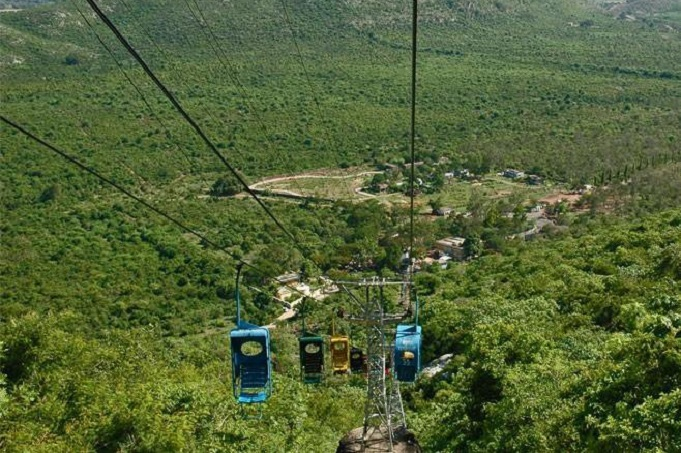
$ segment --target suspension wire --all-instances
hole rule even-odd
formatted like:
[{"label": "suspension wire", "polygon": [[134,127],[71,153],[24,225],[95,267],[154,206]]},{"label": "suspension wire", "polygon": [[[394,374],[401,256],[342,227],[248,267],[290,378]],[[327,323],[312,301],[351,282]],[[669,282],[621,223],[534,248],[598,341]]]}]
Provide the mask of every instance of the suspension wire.
[{"label": "suspension wire", "polygon": [[365,304],[360,301],[345,285],[341,284],[341,286],[346,293],[352,298],[351,302],[354,302],[356,306],[361,310],[359,311],[364,311],[365,309]]},{"label": "suspension wire", "polygon": [[147,202],[143,199],[135,195],[117,183],[82,163],[74,157],[61,150],[33,134],[23,127],[2,115],[0,115],[0,121],[15,129],[32,140],[42,145],[101,181],[111,186],[128,197],[136,201],[148,209],[160,216],[170,221],[184,231],[193,235],[215,248],[228,254],[231,258],[240,263],[253,267],[252,265],[236,257],[225,248],[212,241],[202,234],[186,226],[178,220]]},{"label": "suspension wire", "polygon": [[[73,109],[56,107],[55,110],[63,117],[68,118],[76,123],[74,125],[82,135],[86,137],[92,141],[92,136],[85,128],[83,124],[83,119],[75,114]],[[146,178],[142,175],[134,171],[131,166],[122,161],[119,163],[142,183],[143,187],[150,186],[153,184]],[[58,92],[64,88],[58,85],[54,77],[48,77],[45,85],[49,92],[54,93]],[[70,0],[73,6],[78,7]],[[83,13],[79,11],[78,11],[82,17]],[[80,121],[80,125],[76,124]],[[87,21],[84,16],[83,19]]]},{"label": "suspension wire", "polygon": [[[126,0],[119,0],[124,6],[129,14],[137,24],[138,25],[138,29],[147,39],[156,50],[161,57],[167,61],[171,61],[167,53],[154,39],[141,23],[140,21],[134,19],[138,16]],[[211,185],[206,178],[200,164],[198,164],[199,171],[198,174],[199,178],[207,190],[210,190]],[[203,108],[203,110],[210,119],[217,124],[221,122],[214,117],[209,109]],[[189,40],[185,34],[181,34],[186,42],[191,44]],[[180,85],[182,85],[181,81],[175,81]],[[177,71],[176,69],[172,71],[177,75]],[[175,64],[170,64],[173,69]]]},{"label": "suspension wire", "polygon": [[[175,108],[194,129],[210,149],[236,177],[250,195],[257,201],[279,228],[295,241],[294,236],[283,226],[269,209],[250,188],[243,179],[216,148],[200,127],[191,117],[167,88],[156,76],[139,54],[121,34],[117,28],[101,10],[94,0],[86,0],[90,6],[126,49],[142,67],[146,73],[169,100]],[[64,153],[60,152],[55,148],[2,117],[0,117],[4,122],[18,129],[26,135],[51,149],[88,172],[96,176],[153,211],[174,223],[182,229],[198,237],[208,244],[224,251],[234,259],[248,266],[257,270],[254,266],[235,257],[229,252],[200,234],[195,232],[161,211],[112,182],[108,180]],[[412,70],[412,133],[411,218],[411,225],[410,240],[413,248],[414,235],[413,230],[414,213],[413,202],[414,192],[413,188],[414,179],[415,93],[415,76],[416,20],[416,9],[414,15]],[[285,1],[282,0],[286,19],[291,31],[297,53],[309,87],[312,91],[312,84],[296,38]],[[314,102],[323,121],[320,103],[316,96],[313,96]],[[98,40],[103,44],[102,39],[97,35]],[[111,53],[109,48],[105,45],[106,50]]]},{"label": "suspension wire", "polygon": [[[412,40],[411,83],[411,122],[410,147],[411,151],[410,186],[410,237],[409,241],[410,247],[410,259],[413,259],[414,231],[414,205],[415,161],[416,91],[416,67],[417,37],[417,27],[418,17],[417,0],[413,0],[412,21]],[[286,2],[286,0],[280,0],[284,11],[284,17],[290,29],[296,52],[302,68],[309,88],[313,95],[313,99],[318,111],[319,115],[323,118],[321,107],[313,88],[310,77],[305,64],[299,44],[295,36],[295,32],[292,23]],[[409,268],[409,280],[411,284],[413,276],[413,261]],[[381,285],[381,297],[383,297],[383,288]]]},{"label": "suspension wire", "polygon": [[[140,25],[139,28],[160,55],[167,61],[171,61],[166,51],[162,49],[147,30]],[[124,5],[128,12],[139,26],[140,21],[135,20],[136,14],[126,0],[118,0]],[[206,108],[202,105],[203,111],[214,123],[220,123],[220,121],[214,117],[210,110]],[[181,32],[178,26],[177,31],[187,45],[192,46],[192,43],[186,34]],[[175,67],[175,63],[172,61],[172,67]],[[177,70],[173,71],[177,74]]]},{"label": "suspension wire", "polygon": [[[239,92],[250,111],[253,111],[255,116],[264,132],[265,140],[269,143],[271,148],[274,146],[268,132],[261,119],[257,115],[254,108],[248,102],[247,96],[244,93],[245,89],[243,85],[235,75],[236,71],[226,54],[220,46],[218,40],[205,17],[198,3],[194,0],[192,0],[202,19],[200,19],[191,7],[187,0],[184,0],[184,3],[196,22],[199,24],[201,32],[222,65],[225,69],[230,80],[236,85]],[[166,52],[162,49],[150,34],[140,25],[140,29],[156,49],[165,59],[169,59]],[[204,108],[205,113],[215,124],[225,123],[214,116],[209,109]],[[221,52],[227,63],[222,60],[218,51],[205,32],[204,28],[208,28],[210,34]],[[134,18],[135,14],[130,5],[124,0],[120,0],[120,1]],[[187,43],[192,44],[187,35],[183,33],[182,36]],[[299,184],[295,184],[298,186],[299,192],[303,192]],[[209,185],[203,177],[204,184]],[[206,27],[201,27],[202,22]],[[281,163],[285,161],[280,158]]]},{"label": "suspension wire", "polygon": [[[169,135],[169,130],[161,120],[155,113],[153,109],[149,104],[138,86],[133,82],[116,57],[115,54],[95,30],[84,14],[72,0],[71,1],[72,3],[93,33],[99,42],[109,54],[127,80],[135,89],[147,107],[165,130]],[[228,254],[231,258],[244,265],[254,270],[260,275],[267,278],[272,278],[269,275],[250,264],[233,256],[226,248],[219,246],[205,237],[196,235],[208,244]],[[142,32],[156,49],[161,54],[167,57],[165,51],[161,48],[159,46],[144,28],[142,28]],[[200,13],[204,23],[210,28],[200,8],[196,2],[196,0],[193,0],[197,8]],[[291,289],[302,297],[307,296],[301,291],[294,287]],[[235,74],[234,76],[233,82],[240,85],[242,89],[245,89]],[[121,0],[121,1],[132,15],[132,10],[125,0]],[[264,131],[267,132],[266,126],[259,116],[258,120],[261,124]],[[199,22],[199,21],[185,0],[185,2],[195,19]],[[265,137],[273,147],[273,144],[265,132]],[[179,144],[175,143],[176,147],[182,152]],[[248,102],[246,95],[242,92],[245,101]],[[186,154],[185,157],[191,165],[191,162]],[[214,34],[211,29],[211,35],[217,40]],[[132,198],[144,204],[144,202],[136,199],[134,196]],[[201,177],[204,183],[207,183],[205,178]],[[187,229],[179,225],[183,230],[188,231]],[[232,72],[236,72],[231,64]],[[225,56],[227,54],[220,48],[220,49]],[[298,184],[299,189],[302,194],[302,190]],[[252,106],[250,110],[254,110]],[[226,66],[223,61],[223,66]]]},{"label": "suspension wire", "polygon": [[[263,120],[249,102],[245,87],[236,74],[236,69],[225,52],[220,45],[218,40],[196,0],[192,0],[200,16],[200,18],[192,8],[187,0],[183,0],[185,5],[198,25],[201,32],[207,42],[217,57],[218,60],[225,70],[229,78],[235,85],[244,102],[255,117],[264,138],[281,162],[284,163],[284,158],[278,153],[276,153],[276,147],[269,135],[269,131]],[[161,55],[168,59],[167,53],[155,42],[153,37],[138,23],[140,28],[147,38]],[[285,231],[292,240],[293,246],[298,249],[303,257],[310,254],[309,250],[303,245],[298,242],[292,235]],[[204,109],[209,117],[217,124],[221,122],[212,115],[210,110]],[[134,12],[125,0],[120,0],[127,9],[129,13],[134,16]],[[299,193],[304,193],[300,184],[293,178],[293,184],[297,186]],[[183,38],[190,44],[190,41],[186,34],[182,33]],[[317,220],[321,220],[318,214],[314,214]],[[204,28],[208,28],[210,35],[209,37]],[[250,189],[257,195],[256,189]],[[263,195],[257,198],[259,203]],[[215,44],[211,41],[210,37],[212,37]],[[206,178],[201,178],[205,182]],[[205,27],[201,26],[205,23]]]},{"label": "suspension wire", "polygon": [[235,177],[244,188],[247,193],[256,200],[256,201],[267,214],[286,235],[296,243],[296,238],[276,217],[272,212],[249,186],[244,179],[239,173],[218,150],[217,148],[194,119],[186,111],[175,97],[169,90],[158,78],[140,55],[130,44],[108,17],[99,7],[94,0],[86,0],[93,10],[112,32],[119,41],[140,65],[144,71],[153,81],[168,99],[181,116],[188,122],[210,150],[228,169]]},{"label": "suspension wire", "polygon": [[[168,53],[158,44],[147,30],[143,26],[139,26],[140,30],[146,37],[162,58],[171,63],[171,68],[173,68],[176,76],[178,71],[174,62],[168,57]],[[211,110],[202,105],[202,110],[209,119],[214,123],[219,125],[224,123],[216,118],[212,113]],[[136,18],[136,14],[135,12],[126,0],[119,0],[125,7],[130,15],[134,18]],[[179,34],[187,45],[192,46],[192,43],[186,34],[181,32],[181,29],[178,25],[177,29]],[[210,186],[205,177],[201,174],[200,178],[204,184],[205,187],[209,188]],[[139,25],[140,21],[135,21]],[[136,58],[134,54],[132,56]],[[191,126],[194,126],[190,123]],[[137,52],[138,56],[139,52]],[[153,77],[151,77],[153,81]]]},{"label": "suspension wire", "polygon": [[[387,44],[389,40],[369,40],[374,43],[368,47],[373,50],[369,61],[378,66],[383,65],[389,66],[398,64],[396,57],[392,52],[392,48]],[[401,0],[398,5],[399,10],[398,14],[409,17],[410,9],[410,0]],[[346,2],[346,5],[360,22],[362,17],[361,10],[357,5],[362,3]],[[407,249],[410,259],[413,255],[413,240],[409,240],[405,245]],[[404,87],[405,95],[415,99],[415,97],[411,92],[411,85],[407,82]],[[413,218],[410,214],[409,237],[413,238],[414,234],[411,225]],[[360,37],[364,34],[360,26],[355,26],[356,32]],[[410,273],[409,278],[410,282],[412,278],[411,273],[414,267],[410,265],[408,269]],[[400,44],[398,48],[405,51],[409,48]],[[408,189],[410,196],[410,202],[414,190]],[[381,49],[387,50],[389,53],[381,52]],[[413,156],[410,161],[415,162]]]},{"label": "suspension wire", "polygon": [[[168,136],[171,136],[170,130],[161,118],[157,115],[138,85],[134,82],[130,76],[125,70],[113,51],[97,32],[75,1],[71,0],[71,3],[75,8],[88,27],[101,45],[107,52],[129,84],[133,87],[150,113],[152,118],[160,125]],[[193,164],[187,153],[175,142],[176,149],[177,148],[191,167]]]},{"label": "suspension wire", "polygon": [[[98,41],[107,52],[127,81],[136,91],[154,119],[160,124],[168,135],[170,135],[170,131],[164,122],[156,114],[139,87],[131,78],[127,73],[111,48],[106,43],[97,32],[87,17],[74,1],[70,0],[72,4],[90,29]],[[178,223],[179,221],[170,217],[166,214],[157,209],[112,183],[105,178],[99,178],[103,181],[111,185],[129,197],[140,203],[149,209],[174,223],[183,230],[194,235],[209,245],[219,250],[224,252],[234,260],[238,262],[238,266],[246,265],[264,277],[268,277],[265,273],[247,262],[237,258],[224,247],[218,245],[204,236]],[[175,146],[183,155],[191,166],[191,161],[189,157],[176,141]],[[137,175],[147,184],[148,180],[141,175]],[[42,144],[49,147],[49,145],[37,139],[38,143]],[[304,296],[302,292],[293,287],[293,290]],[[32,134],[28,134],[28,138],[36,139]],[[162,52],[153,40],[152,43]],[[84,168],[88,172],[98,177],[97,175]],[[84,167],[76,162],[74,163],[82,168]],[[22,133],[26,134],[26,131],[19,129]],[[1,119],[9,124],[6,118]],[[205,184],[206,182],[205,178],[201,177]],[[17,127],[15,123],[10,125]]]},{"label": "suspension wire", "polygon": [[[140,30],[145,36],[149,41],[152,46],[156,48],[157,52],[165,57],[166,56],[165,52],[155,41],[147,30],[140,26]],[[126,0],[119,0],[121,4],[123,4],[134,21],[136,16],[133,10]]]},{"label": "suspension wire", "polygon": [[[413,0],[412,23],[412,47],[411,70],[411,111],[410,138],[411,158],[410,191],[410,243],[409,256],[411,264],[409,268],[413,271],[414,247],[414,207],[415,189],[414,185],[415,181],[415,162],[416,108],[416,94],[417,44],[418,5],[418,0]],[[413,272],[410,270],[410,279],[411,281]]]},{"label": "suspension wire", "polygon": [[[222,46],[216,34],[197,0],[191,0],[197,12],[190,5],[188,0],[184,0],[185,5],[195,20],[199,25],[204,38],[208,43],[219,62],[225,70],[229,78],[235,85],[237,90],[252,113],[269,147],[280,160],[284,163],[280,153],[270,136],[269,128],[257,110],[249,100],[246,87],[241,81],[234,65]],[[290,21],[288,21],[301,64],[305,72],[307,83],[310,91],[314,91],[303,59],[295,37],[292,26]],[[341,176],[347,191],[350,196],[353,192],[347,180],[348,175]],[[301,194],[305,193],[296,177],[291,180]],[[315,95],[314,97],[315,103],[320,116],[322,116],[321,107]],[[332,142],[329,136],[328,129],[324,129],[326,133],[327,141]],[[340,167],[336,154],[332,153],[338,167]],[[317,220],[321,220],[318,214],[313,215]],[[285,112],[290,121],[292,116]],[[299,249],[305,256],[305,252],[296,245]]]},{"label": "suspension wire", "polygon": [[[409,256],[411,260],[413,256],[414,240],[414,198],[415,192],[414,188],[415,176],[415,119],[416,97],[416,61],[417,39],[417,23],[418,17],[417,4],[417,0],[413,0],[412,21],[412,35],[411,102],[411,147],[410,190],[410,205]],[[292,35],[293,42],[309,88],[313,95],[313,99],[320,117],[323,117],[320,104],[313,88],[309,74],[307,70],[298,41],[295,36],[295,32],[292,23],[286,2],[286,0],[280,0],[284,13],[284,17],[288,25]],[[413,266],[410,266],[410,271],[409,280],[412,281]]]},{"label": "suspension wire", "polygon": [[[299,62],[303,70],[304,75],[308,88],[311,93],[316,109],[321,121],[328,146],[332,146],[333,142],[330,135],[318,97],[318,95],[311,81],[311,79],[300,48],[289,12],[286,0],[280,0],[284,14],[284,18],[289,28]],[[337,154],[332,150],[332,155],[338,167],[341,167]],[[345,178],[342,178],[345,183],[347,191],[351,193],[353,192]],[[348,173],[347,171],[342,173]]]},{"label": "suspension wire", "polygon": [[[265,140],[283,166],[287,163],[282,157],[272,139],[268,128],[260,115],[249,100],[246,92],[246,88],[239,78],[236,69],[234,65],[222,47],[217,37],[205,16],[197,0],[192,1],[198,13],[198,16],[191,7],[188,0],[184,0],[185,5],[200,27],[202,34],[216,56],[218,61],[225,70],[229,78],[236,87],[236,88],[258,125]],[[301,185],[297,181],[297,179],[290,180],[296,185],[300,194],[304,196],[304,192]]]},{"label": "suspension wire", "polygon": [[[264,277],[270,276],[257,267],[237,257],[226,248],[218,244],[201,233],[187,226],[179,220],[132,193],[114,181],[88,166],[84,164],[74,157],[42,139],[38,137],[20,125],[0,114],[0,121],[13,128],[25,136],[43,146],[101,181],[111,186],[121,193],[139,203],[149,210],[171,222],[182,230],[198,238],[215,249],[224,252],[239,265],[245,266],[253,270],[260,275]],[[291,288],[295,291],[304,296],[305,294],[295,288]]]},{"label": "suspension wire", "polygon": [[[170,215],[139,197],[133,194],[122,186],[93,169],[87,166],[72,156],[33,134],[20,125],[0,114],[0,120],[6,124],[32,140],[40,144],[101,181],[111,186],[126,196],[141,204],[145,208],[168,220],[182,230],[198,238],[205,243],[217,250],[225,253],[240,266],[244,266],[250,268],[262,277],[268,278],[272,278],[270,275],[254,265],[237,257],[225,247],[218,244],[204,235],[189,227]],[[295,287],[289,288],[303,297],[307,297],[305,293]]]},{"label": "suspension wire", "polygon": [[[380,48],[387,49],[391,48],[383,42],[376,41],[374,46],[369,46],[370,49],[374,50],[373,55],[368,57],[368,61],[374,66],[378,66],[379,67],[384,66],[388,67],[396,64],[392,53],[386,55],[385,53],[380,52]],[[345,6],[351,10],[355,17],[361,18],[360,14],[361,12],[359,8],[352,2],[346,2]],[[402,0],[398,3],[402,5],[402,9],[399,14],[408,14],[407,10],[409,1]],[[356,25],[355,29],[358,36],[362,37],[363,33],[362,29]],[[406,91],[409,92],[409,87],[406,85]],[[400,46],[401,50],[404,47]]]}]

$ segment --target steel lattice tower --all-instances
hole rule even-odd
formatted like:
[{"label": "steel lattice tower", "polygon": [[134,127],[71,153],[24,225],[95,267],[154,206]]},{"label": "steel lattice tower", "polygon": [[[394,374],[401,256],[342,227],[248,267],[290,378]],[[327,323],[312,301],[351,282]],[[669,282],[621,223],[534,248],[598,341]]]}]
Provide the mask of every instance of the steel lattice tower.
[{"label": "steel lattice tower", "polygon": [[[362,311],[360,316],[350,317],[350,321],[365,324],[367,340],[367,393],[364,411],[363,438],[365,442],[369,441],[368,437],[374,437],[376,429],[380,431],[382,437],[390,447],[387,451],[392,452],[394,433],[401,430],[406,429],[406,421],[398,382],[388,373],[386,365],[386,357],[392,358],[394,346],[392,341],[387,340],[386,334],[392,333],[392,326],[403,320],[410,310],[401,315],[384,313],[383,300],[383,288],[388,285],[402,285],[402,291],[399,303],[403,306],[409,307],[410,282],[408,278],[400,282],[375,279],[358,282],[341,282],[346,292],[358,302],[360,302],[345,286],[357,286],[364,287],[365,293],[365,301],[361,303]],[[364,443],[365,451],[379,451]],[[379,297],[372,293],[371,287],[378,288],[379,292]]]}]

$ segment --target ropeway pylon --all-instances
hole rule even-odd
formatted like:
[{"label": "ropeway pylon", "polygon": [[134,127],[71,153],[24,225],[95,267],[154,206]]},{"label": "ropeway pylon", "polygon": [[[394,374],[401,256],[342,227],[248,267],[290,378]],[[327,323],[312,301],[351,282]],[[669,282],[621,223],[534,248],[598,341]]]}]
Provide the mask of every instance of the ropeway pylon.
[{"label": "ropeway pylon", "polygon": [[[392,357],[394,344],[385,334],[393,332],[392,326],[403,320],[409,313],[397,314],[386,314],[383,307],[384,287],[390,285],[403,285],[399,304],[408,307],[411,282],[407,279],[400,281],[389,281],[375,278],[358,282],[336,282],[362,306],[361,316],[350,316],[349,321],[363,324],[366,328],[367,346],[367,391],[364,412],[363,437],[363,452],[393,451],[394,433],[406,429],[406,420],[398,381],[392,377],[386,366],[386,357]],[[362,303],[348,290],[346,286],[358,286],[364,288],[364,302]],[[378,438],[384,441],[379,443],[388,448],[378,447],[372,443]],[[371,291],[371,287],[378,288],[379,297]],[[377,430],[381,435],[377,437]]]}]

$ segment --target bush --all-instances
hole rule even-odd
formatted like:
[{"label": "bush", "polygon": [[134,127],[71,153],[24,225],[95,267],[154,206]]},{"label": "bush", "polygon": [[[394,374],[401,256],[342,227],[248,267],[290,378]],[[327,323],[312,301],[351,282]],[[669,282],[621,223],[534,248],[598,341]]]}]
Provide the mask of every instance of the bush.
[{"label": "bush", "polygon": [[215,197],[228,196],[232,196],[237,194],[243,191],[243,186],[235,176],[226,176],[218,179],[213,185],[211,189],[210,194]]},{"label": "bush", "polygon": [[76,56],[71,54],[71,55],[66,56],[63,61],[64,64],[68,66],[74,66],[80,64],[80,59]]}]

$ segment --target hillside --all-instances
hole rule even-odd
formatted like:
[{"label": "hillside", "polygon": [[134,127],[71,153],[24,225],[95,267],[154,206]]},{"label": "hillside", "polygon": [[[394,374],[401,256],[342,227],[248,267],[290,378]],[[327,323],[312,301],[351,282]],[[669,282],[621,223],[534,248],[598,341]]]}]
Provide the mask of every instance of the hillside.
[{"label": "hillside", "polygon": [[30,8],[47,4],[53,3],[53,0],[0,0],[0,10],[12,10]]},{"label": "hillside", "polygon": [[[681,72],[676,62],[679,44],[675,34],[637,22],[618,20],[573,3],[496,2],[509,5],[505,12],[477,5],[487,13],[468,17],[457,2],[427,2],[423,8],[420,69],[420,134],[423,154],[451,157],[469,167],[522,167],[576,182],[589,182],[602,171],[621,171],[655,155],[675,153],[677,80]],[[408,75],[408,13],[397,5],[382,10],[375,2],[325,4],[292,2],[289,8],[291,23],[287,23],[279,2],[261,0],[247,8],[236,5],[229,15],[221,14],[217,3],[204,3],[201,11],[188,9],[181,1],[159,9],[152,3],[112,3],[112,16],[135,45],[192,110],[201,115],[217,142],[233,153],[238,167],[248,176],[297,171],[317,166],[384,162],[394,153],[403,153]],[[123,134],[157,147],[163,146],[163,131],[149,135],[137,116],[148,110],[68,1],[58,5],[58,14],[45,9],[2,15],[3,77],[22,81],[4,103],[21,111],[29,96],[46,107],[47,118],[60,109],[53,96],[64,102],[74,91],[67,84],[99,86],[91,95],[102,100],[89,104],[85,117],[106,118],[117,127],[100,131],[94,123],[87,128],[106,147],[130,145],[118,142]],[[198,147],[163,102],[105,29],[97,28],[151,104],[184,147]],[[64,114],[57,129],[72,130],[81,122]],[[200,152],[194,164],[205,170],[217,167]],[[306,66],[303,72],[291,34],[293,28]],[[44,94],[49,81],[66,77],[68,81]],[[211,30],[196,22],[202,12]],[[273,160],[263,157],[275,151],[285,157]],[[78,145],[69,137],[63,137],[65,146]],[[268,125],[266,138],[257,117]],[[119,102],[109,105],[113,92]],[[211,31],[221,47],[212,43]],[[36,115],[27,111],[26,122]]]},{"label": "hillside", "polygon": [[559,240],[515,248],[503,257],[487,257],[459,271],[435,276],[435,293],[429,301],[427,319],[429,355],[454,354],[453,358],[439,375],[424,381],[410,394],[410,404],[416,412],[415,421],[427,451],[637,451],[674,450],[679,440],[679,386],[681,382],[679,296],[677,285],[679,275],[678,258],[681,220],[678,211],[627,223],[608,224],[588,229]]},{"label": "hillside", "polygon": [[[316,387],[301,384],[298,357],[299,318],[278,323],[272,334],[277,366],[274,393],[258,420],[246,418],[232,397],[228,332],[235,322],[234,278],[237,259],[249,261],[243,284],[244,319],[265,326],[283,313],[273,276],[301,271],[313,287],[321,275],[340,280],[376,276],[398,279],[402,254],[409,245],[408,174],[410,3],[379,0],[101,1],[105,11],[249,185],[261,188],[264,203],[287,230],[279,229],[174,110],[84,1],[24,2],[1,0],[0,16],[0,112],[209,240],[192,235],[2,124],[0,134],[0,451],[333,451],[343,435],[362,423],[365,388],[361,377],[330,376]],[[424,268],[414,278],[423,303],[424,362],[453,354],[441,372],[403,390],[408,422],[426,451],[672,451],[681,443],[679,322],[681,155],[679,147],[681,21],[675,1],[423,0],[420,4],[417,117],[417,176],[414,257],[430,259],[437,238],[465,237],[468,261]],[[365,334],[337,315],[353,305],[348,295],[336,293],[308,306],[307,327],[328,336],[333,326],[362,346]],[[508,167],[533,175],[539,186],[502,176]],[[272,197],[273,186],[303,197]],[[527,231],[537,232],[535,242],[512,239]],[[398,292],[388,291],[388,309],[394,309]],[[436,216],[437,207],[453,210],[450,216]],[[538,215],[547,228],[535,230]]]}]

